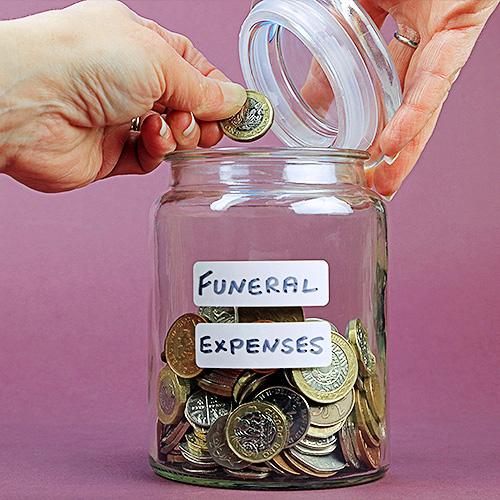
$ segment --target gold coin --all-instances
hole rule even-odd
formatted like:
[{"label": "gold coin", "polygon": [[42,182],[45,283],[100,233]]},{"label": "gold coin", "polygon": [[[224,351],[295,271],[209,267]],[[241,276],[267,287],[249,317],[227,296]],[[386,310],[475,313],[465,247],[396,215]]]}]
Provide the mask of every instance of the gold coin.
[{"label": "gold coin", "polygon": [[274,111],[270,101],[265,95],[253,90],[247,90],[247,101],[239,112],[235,115],[219,122],[223,132],[226,136],[236,141],[243,142],[250,142],[261,138],[270,128],[273,122],[274,116]]},{"label": "gold coin", "polygon": [[368,334],[360,319],[351,320],[347,326],[347,332],[349,340],[355,348],[358,357],[360,373],[364,376],[370,376],[376,373],[376,359],[369,346],[368,341]]},{"label": "gold coin", "polygon": [[189,385],[175,373],[171,370],[169,366],[164,366],[160,372],[158,377],[157,388],[157,408],[158,418],[162,423],[167,425],[172,424],[177,424],[181,419],[183,414],[189,391]]},{"label": "gold coin", "polygon": [[315,405],[310,405],[311,423],[316,426],[323,427],[327,427],[332,426],[345,419],[353,409],[355,400],[354,389],[351,389],[345,397],[333,403],[322,405],[317,404]]},{"label": "gold coin", "polygon": [[[358,391],[356,391],[355,416],[355,420],[356,426],[360,428],[364,438],[371,446],[378,446],[380,442],[380,438],[376,436],[380,436],[380,429],[379,425],[369,410],[364,396]],[[378,432],[373,432],[376,426],[378,427]]]},{"label": "gold coin", "polygon": [[374,374],[365,381],[366,395],[369,407],[375,417],[379,422],[383,422],[385,418],[385,396],[382,391],[379,380],[378,375]]},{"label": "gold coin", "polygon": [[332,362],[328,367],[314,368],[302,368],[292,369],[292,377],[298,389],[307,397],[315,402],[324,403],[332,403],[345,397],[354,386],[358,372],[358,363],[355,351],[351,344],[342,337],[333,331],[331,336],[332,358]]},{"label": "gold coin", "polygon": [[195,328],[198,323],[207,323],[206,319],[198,314],[188,313],[179,317],[172,325],[168,331],[165,341],[165,354],[168,364],[173,371],[178,375],[185,378],[194,378],[204,370],[196,365],[195,342]]},{"label": "gold coin", "polygon": [[285,415],[273,405],[262,402],[250,402],[241,405],[228,416],[226,427],[226,437],[229,445],[235,454],[244,460],[254,463],[266,462],[282,451],[289,439],[288,422]]},{"label": "gold coin", "polygon": [[298,306],[294,307],[239,307],[238,312],[239,322],[242,323],[265,322],[275,322],[279,323],[288,322],[304,322],[304,313],[302,308]]},{"label": "gold coin", "polygon": [[332,436],[340,430],[344,424],[345,420],[342,420],[334,425],[326,427],[319,427],[311,424],[309,427],[306,435],[315,438],[326,438]]}]

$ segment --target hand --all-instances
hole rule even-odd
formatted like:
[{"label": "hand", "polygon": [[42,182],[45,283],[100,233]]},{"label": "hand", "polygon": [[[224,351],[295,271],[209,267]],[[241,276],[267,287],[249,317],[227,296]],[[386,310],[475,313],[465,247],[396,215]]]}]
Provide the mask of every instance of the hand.
[{"label": "hand", "polygon": [[[367,180],[370,187],[374,187],[385,199],[391,199],[418,160],[434,129],[442,107],[451,87],[470,55],[476,41],[486,22],[498,4],[500,0],[357,0],[380,28],[389,13],[398,24],[400,34],[420,44],[415,49],[394,39],[389,46],[401,83],[404,101],[402,105],[384,129],[376,147],[381,149],[387,159],[379,165],[367,171]],[[320,65],[313,59],[306,82],[301,90],[304,100],[321,116],[325,117],[334,99],[332,89]],[[256,4],[261,0],[252,0],[252,6]]]},{"label": "hand", "polygon": [[[17,20],[0,22],[0,37],[2,41],[0,85],[0,112],[2,116],[0,131],[0,170],[32,188],[46,192],[64,191],[84,186],[96,180],[118,174],[149,172],[158,166],[164,155],[177,149],[190,149],[198,146],[209,147],[221,140],[222,134],[217,121],[234,115],[247,100],[243,87],[232,83],[203,57],[185,37],[169,32],[151,21],[140,17],[119,2],[112,0],[88,0],[59,11],[51,11]],[[141,133],[130,131],[131,119],[141,117]]]},{"label": "hand", "polygon": [[398,24],[400,34],[419,43],[418,48],[414,49],[394,39],[389,46],[402,85],[404,102],[381,134],[380,146],[389,161],[384,162],[367,173],[368,182],[389,200],[397,191],[418,160],[436,125],[441,109],[456,78],[469,57],[477,39],[486,22],[498,4],[498,0],[359,0],[380,28],[387,14],[391,15]]}]

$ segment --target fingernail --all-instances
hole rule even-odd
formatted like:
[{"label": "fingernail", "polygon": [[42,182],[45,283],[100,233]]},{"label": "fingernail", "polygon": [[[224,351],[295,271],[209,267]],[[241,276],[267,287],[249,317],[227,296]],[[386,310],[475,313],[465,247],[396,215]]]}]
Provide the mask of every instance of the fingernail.
[{"label": "fingernail", "polygon": [[247,99],[247,94],[245,89],[241,86],[237,84],[230,82],[225,82],[217,81],[220,87],[223,94],[225,104],[230,105],[230,107],[241,108],[245,103]]},{"label": "fingernail", "polygon": [[161,127],[159,131],[159,135],[162,137],[165,137],[166,133],[167,135],[168,128],[167,124],[164,119],[160,116],[161,122]]},{"label": "fingernail", "polygon": [[390,202],[394,197],[397,193],[399,191],[394,192],[392,195],[387,196],[381,195],[380,195],[382,198],[388,202]]},{"label": "fingernail", "polygon": [[195,129],[196,125],[196,121],[193,114],[191,114],[191,121],[188,127],[184,130],[183,135],[184,137],[188,137],[191,136]]},{"label": "fingernail", "polygon": [[396,154],[396,155],[392,157],[386,156],[384,156],[384,160],[387,164],[392,165],[398,158],[401,153],[401,151]]}]

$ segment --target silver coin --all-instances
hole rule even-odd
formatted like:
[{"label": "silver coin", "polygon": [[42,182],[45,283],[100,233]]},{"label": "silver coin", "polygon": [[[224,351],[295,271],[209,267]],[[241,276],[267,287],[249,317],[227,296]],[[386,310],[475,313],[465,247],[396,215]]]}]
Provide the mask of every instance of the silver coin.
[{"label": "silver coin", "polygon": [[203,306],[198,309],[197,314],[203,316],[212,323],[238,323],[238,315],[236,307],[221,307]]},{"label": "silver coin", "polygon": [[233,470],[240,470],[245,468],[251,464],[237,456],[228,445],[225,432],[225,428],[228,416],[229,415],[223,415],[216,420],[207,433],[207,446],[211,456],[215,462],[225,468]]},{"label": "silver coin", "polygon": [[337,443],[337,439],[336,434],[332,434],[334,435],[323,437],[312,437],[308,435],[304,436],[299,443],[303,446],[310,448],[315,448],[320,449]]},{"label": "silver coin", "polygon": [[356,469],[360,469],[361,465],[360,461],[356,453],[355,448],[354,422],[350,416],[346,421],[344,425],[341,429],[339,434],[339,438],[342,451],[345,459],[348,464]]},{"label": "silver coin", "polygon": [[307,455],[298,451],[294,448],[289,448],[289,452],[293,458],[303,465],[310,468],[315,471],[322,473],[333,472],[338,471],[346,467],[346,463],[338,458],[333,452],[327,455],[319,456]]},{"label": "silver coin", "polygon": [[264,401],[274,405],[280,409],[286,417],[289,425],[289,438],[285,448],[292,446],[301,440],[306,434],[310,424],[310,415],[309,406],[304,397],[289,388],[280,386],[268,387],[253,398],[258,401]]},{"label": "silver coin", "polygon": [[194,426],[198,426],[204,428],[209,428],[220,416],[229,414],[232,410],[232,404],[230,398],[217,395],[206,391],[200,390],[191,395],[186,402],[185,413],[186,419]]},{"label": "silver coin", "polygon": [[304,454],[317,456],[326,455],[331,453],[336,450],[337,446],[337,442],[335,441],[327,446],[321,447],[309,447],[304,445],[300,442],[295,445],[294,449]]}]

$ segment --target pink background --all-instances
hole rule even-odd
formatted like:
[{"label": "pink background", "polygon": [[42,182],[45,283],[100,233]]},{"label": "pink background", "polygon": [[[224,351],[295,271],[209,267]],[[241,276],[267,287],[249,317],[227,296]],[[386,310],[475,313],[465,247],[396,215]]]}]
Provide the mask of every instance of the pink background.
[{"label": "pink background", "polygon": [[[4,176],[0,176],[0,341],[0,499],[54,499],[235,498],[304,498],[305,492],[239,492],[199,488],[161,480],[150,471],[147,461],[146,400],[147,366],[146,348],[149,272],[147,217],[150,203],[168,187],[168,173],[165,165],[149,176],[110,179],[76,192],[54,195],[35,193]],[[389,321],[389,355],[391,386],[392,468],[382,481],[346,490],[318,491],[314,498],[496,499],[500,497],[500,397],[500,334],[500,172],[498,157],[500,118],[500,12],[495,12],[446,103],[436,131],[421,160],[389,207],[390,264]],[[187,36],[232,79],[242,82],[237,55],[237,33],[251,0],[130,0],[125,3],[141,14]],[[0,1],[0,17],[5,19],[65,6],[72,2],[56,0]]]}]

